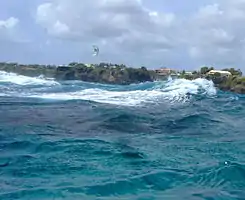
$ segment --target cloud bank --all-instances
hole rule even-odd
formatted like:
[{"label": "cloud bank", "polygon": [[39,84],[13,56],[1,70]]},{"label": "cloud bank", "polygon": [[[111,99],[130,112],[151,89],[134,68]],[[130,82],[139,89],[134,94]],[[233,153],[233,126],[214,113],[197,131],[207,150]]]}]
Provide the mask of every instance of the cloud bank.
[{"label": "cloud bank", "polygon": [[[0,34],[1,40],[23,41],[17,37],[20,30],[20,22],[22,22],[21,27],[29,35],[33,35],[27,44],[22,43],[22,48],[36,49],[33,52],[33,62],[37,61],[42,62],[48,61],[57,62],[79,61],[83,62],[118,62],[133,65],[145,65],[149,67],[170,66],[180,68],[188,68],[192,69],[200,67],[200,65],[213,65],[223,67],[238,67],[245,71],[244,59],[245,29],[243,25],[245,21],[245,0],[217,0],[207,4],[203,4],[193,11],[187,14],[177,13],[172,10],[163,9],[164,5],[164,1],[151,0],[151,4],[160,8],[154,10],[149,8],[149,1],[148,8],[143,0],[95,0],[91,1],[71,0],[49,0],[43,1],[39,0],[34,3],[30,4],[28,11],[32,11],[26,18],[14,17],[14,13],[7,18],[0,20]],[[101,50],[100,58],[92,58],[92,44],[98,45]],[[31,22],[26,31],[24,22],[28,18]],[[186,4],[192,4],[192,0]],[[37,57],[38,54],[43,57]]]}]

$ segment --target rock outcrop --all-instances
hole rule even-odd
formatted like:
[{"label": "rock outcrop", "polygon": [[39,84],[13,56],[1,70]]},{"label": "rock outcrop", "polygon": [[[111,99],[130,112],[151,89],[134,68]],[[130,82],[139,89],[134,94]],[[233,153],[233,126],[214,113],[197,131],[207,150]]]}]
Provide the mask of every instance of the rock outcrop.
[{"label": "rock outcrop", "polygon": [[79,80],[92,82],[96,82],[112,84],[127,84],[144,82],[149,81],[154,81],[154,71],[147,70],[147,69],[143,67],[138,69],[134,68],[129,68],[117,66],[108,66],[104,67],[100,66],[89,66],[89,67],[83,64],[77,64],[77,65],[70,67],[58,67],[55,74],[55,78],[58,80]]}]

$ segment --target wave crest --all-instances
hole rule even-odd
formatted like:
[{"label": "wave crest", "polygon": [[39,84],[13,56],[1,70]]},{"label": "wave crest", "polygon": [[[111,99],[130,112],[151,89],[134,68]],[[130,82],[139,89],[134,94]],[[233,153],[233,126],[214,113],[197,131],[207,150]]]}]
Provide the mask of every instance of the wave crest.
[{"label": "wave crest", "polygon": [[26,86],[27,85],[58,85],[59,83],[51,79],[47,78],[44,77],[46,76],[41,75],[38,77],[29,77],[21,75],[15,74],[16,73],[11,73],[0,71],[0,83],[10,83],[18,85]]},{"label": "wave crest", "polygon": [[[151,83],[132,84],[127,86],[111,85],[92,83],[86,83],[81,81],[57,82],[40,76],[35,78],[14,74],[15,73],[0,72],[0,84],[8,84],[8,86],[5,85],[5,89],[0,92],[2,96],[13,96],[35,98],[64,101],[71,100],[86,100],[103,103],[118,105],[133,106],[145,104],[157,104],[167,100],[170,102],[185,102],[195,95],[200,95],[213,96],[216,94],[216,90],[212,81],[200,78],[192,81],[183,79],[179,79],[164,81],[158,81]],[[16,85],[20,85],[22,89],[17,89]]]}]

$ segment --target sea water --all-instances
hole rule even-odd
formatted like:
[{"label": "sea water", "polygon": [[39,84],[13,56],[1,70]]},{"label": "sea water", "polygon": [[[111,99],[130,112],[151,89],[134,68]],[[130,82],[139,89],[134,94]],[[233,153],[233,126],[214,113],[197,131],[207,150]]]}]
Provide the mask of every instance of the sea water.
[{"label": "sea water", "polygon": [[0,200],[79,200],[96,199],[113,200],[117,199],[138,200],[153,200],[157,199],[178,200],[186,199],[191,200],[232,200],[245,198],[245,99],[243,95],[219,91],[212,82],[204,79],[198,79],[191,81],[182,79],[134,84],[126,86],[83,82],[79,81],[66,81],[60,82],[40,76],[35,78],[17,75],[12,73],[0,72]]}]

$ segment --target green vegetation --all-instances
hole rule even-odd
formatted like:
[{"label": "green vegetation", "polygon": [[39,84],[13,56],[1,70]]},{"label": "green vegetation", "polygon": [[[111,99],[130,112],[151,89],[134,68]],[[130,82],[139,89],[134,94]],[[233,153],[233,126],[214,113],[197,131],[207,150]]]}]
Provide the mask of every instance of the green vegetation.
[{"label": "green vegetation", "polygon": [[230,69],[227,68],[222,70],[225,71],[229,71],[232,75],[237,76],[242,76],[242,73],[240,69],[237,70],[233,68],[228,68]]},{"label": "green vegetation", "polygon": [[205,74],[212,70],[214,70],[214,68],[213,67],[209,67],[205,66],[200,69],[200,74]]}]

